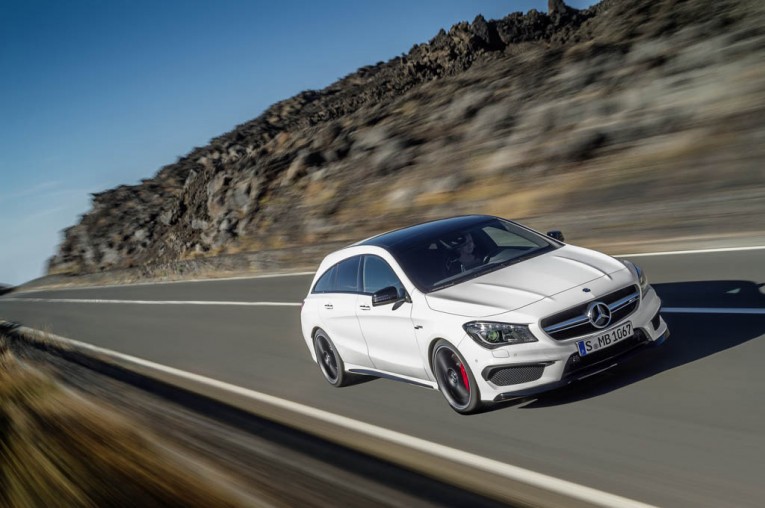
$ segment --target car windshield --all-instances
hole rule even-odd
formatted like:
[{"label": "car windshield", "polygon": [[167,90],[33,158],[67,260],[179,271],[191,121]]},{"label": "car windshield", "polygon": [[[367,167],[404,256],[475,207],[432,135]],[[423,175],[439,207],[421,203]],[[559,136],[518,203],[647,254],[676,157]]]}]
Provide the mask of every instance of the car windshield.
[{"label": "car windshield", "polygon": [[499,219],[488,219],[487,221],[475,224],[466,229],[457,229],[440,234],[436,237],[423,237],[408,241],[406,246],[394,254],[403,269],[418,289],[426,293],[454,285],[557,248],[557,243],[537,233],[516,224]]}]

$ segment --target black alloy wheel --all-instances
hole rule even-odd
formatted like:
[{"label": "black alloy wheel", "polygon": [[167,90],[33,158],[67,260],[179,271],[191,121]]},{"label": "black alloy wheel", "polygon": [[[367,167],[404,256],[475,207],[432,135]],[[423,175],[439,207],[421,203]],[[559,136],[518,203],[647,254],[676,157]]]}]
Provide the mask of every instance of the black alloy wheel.
[{"label": "black alloy wheel", "polygon": [[344,365],[340,356],[331,340],[323,330],[319,329],[314,336],[314,346],[318,364],[326,380],[332,385],[338,387],[343,386],[347,383],[348,377],[344,370]]},{"label": "black alloy wheel", "polygon": [[456,348],[444,340],[440,340],[433,349],[432,364],[433,370],[440,390],[452,408],[458,413],[467,414],[474,412],[480,407],[480,394],[474,377],[469,367]]}]

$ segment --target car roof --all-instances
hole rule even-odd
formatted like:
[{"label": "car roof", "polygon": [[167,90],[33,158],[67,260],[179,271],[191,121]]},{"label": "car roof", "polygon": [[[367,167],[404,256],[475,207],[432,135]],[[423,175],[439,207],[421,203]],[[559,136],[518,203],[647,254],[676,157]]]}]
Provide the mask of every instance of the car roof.
[{"label": "car roof", "polygon": [[487,215],[467,215],[435,220],[403,228],[378,235],[359,242],[353,245],[368,245],[381,247],[389,251],[396,250],[399,248],[404,248],[409,241],[424,238],[433,238],[452,231],[470,227],[492,219],[496,219],[496,217]]}]

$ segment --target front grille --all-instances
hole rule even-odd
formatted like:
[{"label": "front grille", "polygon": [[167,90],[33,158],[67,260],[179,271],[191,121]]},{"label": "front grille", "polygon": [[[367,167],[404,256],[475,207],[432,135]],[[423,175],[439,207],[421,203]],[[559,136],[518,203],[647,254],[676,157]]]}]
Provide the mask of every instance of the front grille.
[{"label": "front grille", "polygon": [[519,384],[537,380],[541,377],[545,367],[543,364],[537,364],[535,365],[513,366],[507,367],[493,368],[484,375],[485,379],[498,386],[505,386]]},{"label": "front grille", "polygon": [[[555,340],[563,340],[586,335],[599,331],[600,330],[591,324],[586,314],[587,307],[592,302],[587,302],[548,317],[541,321],[541,326],[546,333]],[[638,286],[632,285],[613,292],[597,299],[609,306],[612,315],[610,323],[615,324],[630,315],[638,307],[640,294]]]},{"label": "front grille", "polygon": [[564,377],[583,371],[600,363],[605,363],[625,354],[634,349],[638,348],[648,341],[648,338],[641,329],[637,329],[632,336],[617,343],[612,346],[605,348],[589,354],[583,357],[576,353],[572,354],[568,360],[564,370]]}]

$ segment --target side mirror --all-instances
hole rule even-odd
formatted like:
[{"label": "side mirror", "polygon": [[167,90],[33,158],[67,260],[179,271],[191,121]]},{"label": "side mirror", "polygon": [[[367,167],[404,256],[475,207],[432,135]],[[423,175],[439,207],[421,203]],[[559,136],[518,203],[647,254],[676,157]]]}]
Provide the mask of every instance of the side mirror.
[{"label": "side mirror", "polygon": [[545,234],[550,237],[558,241],[563,242],[565,241],[563,233],[559,230],[551,230],[553,231],[549,231]]},{"label": "side mirror", "polygon": [[393,303],[399,300],[399,296],[398,289],[393,286],[389,286],[379,290],[372,295],[372,305],[377,306],[389,304]]}]

